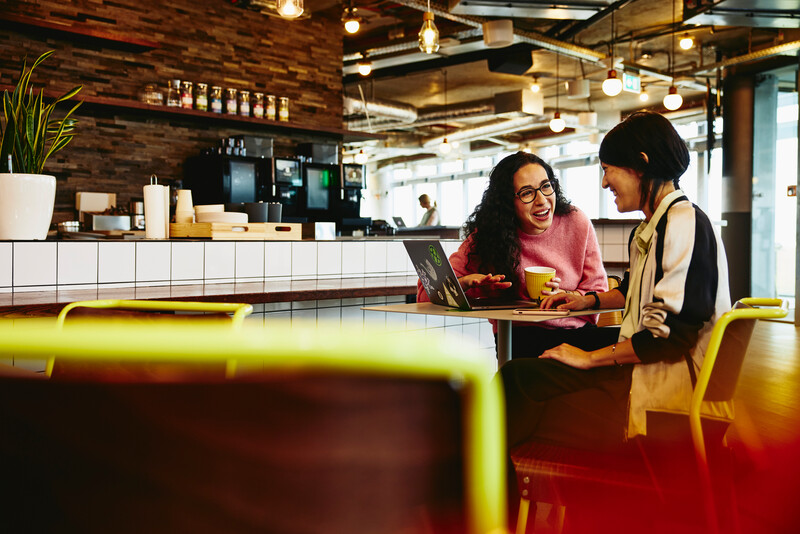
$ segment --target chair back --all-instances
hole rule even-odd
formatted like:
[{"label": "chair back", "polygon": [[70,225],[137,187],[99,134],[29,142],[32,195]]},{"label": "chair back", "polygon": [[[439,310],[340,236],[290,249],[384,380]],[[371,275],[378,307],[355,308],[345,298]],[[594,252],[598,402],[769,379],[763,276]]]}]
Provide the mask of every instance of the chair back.
[{"label": "chair back", "polygon": [[[729,323],[726,328],[717,352],[717,358],[724,358],[724,364],[718,360],[711,373],[704,399],[706,401],[725,401],[733,399],[734,394],[744,359],[757,319],[753,318],[742,318]],[[738,300],[732,310],[754,309],[752,307]]]},{"label": "chair back", "polygon": [[[616,326],[621,325],[623,316],[621,311],[617,310],[618,311],[608,312],[598,314],[597,327]],[[621,283],[621,279],[617,276],[613,275],[608,275],[608,285],[609,291],[618,287]]]},{"label": "chair back", "polygon": [[[105,362],[170,362],[175,372],[159,379],[138,375],[112,381],[101,376],[38,380],[0,376],[0,453],[6,460],[0,482],[5,524],[25,526],[29,531],[132,532],[302,532],[306,533],[397,532],[490,532],[505,525],[502,391],[493,378],[492,362],[467,347],[404,335],[402,343],[386,344],[385,334],[297,328],[281,331],[245,326],[237,331],[223,326],[180,324],[148,326],[78,323],[64,329],[0,324],[0,352],[33,358],[53,352],[57,359]],[[197,374],[193,365],[224,363],[236,359],[235,378]]]}]

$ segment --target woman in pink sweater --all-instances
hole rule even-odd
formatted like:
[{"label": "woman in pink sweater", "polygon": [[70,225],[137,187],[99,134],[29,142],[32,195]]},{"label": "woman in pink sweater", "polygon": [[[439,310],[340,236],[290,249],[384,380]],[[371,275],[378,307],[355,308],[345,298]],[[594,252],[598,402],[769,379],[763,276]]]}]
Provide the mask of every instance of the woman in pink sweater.
[{"label": "woman in pink sweater", "polygon": [[[529,299],[525,284],[524,268],[531,266],[548,266],[556,269],[557,278],[547,284],[551,289],[547,294],[565,292],[582,294],[607,291],[607,276],[603,266],[598,243],[592,224],[585,214],[569,202],[563,194],[551,167],[538,156],[521,152],[503,158],[493,170],[482,200],[465,224],[466,239],[450,259],[460,283],[470,296],[507,296],[519,299]],[[612,343],[618,335],[618,329],[595,328],[596,316],[564,317],[540,323],[514,323],[512,330],[512,357],[536,357],[544,351],[565,342],[591,350]],[[417,300],[429,301],[422,285],[418,283]]]}]

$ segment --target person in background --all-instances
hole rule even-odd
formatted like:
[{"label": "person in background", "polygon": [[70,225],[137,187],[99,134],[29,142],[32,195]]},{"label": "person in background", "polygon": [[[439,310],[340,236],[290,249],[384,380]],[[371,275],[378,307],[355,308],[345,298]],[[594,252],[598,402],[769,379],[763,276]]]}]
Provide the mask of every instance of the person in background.
[{"label": "person in background", "polygon": [[[589,218],[566,199],[551,167],[536,155],[518,152],[501,160],[490,174],[489,183],[480,203],[464,225],[467,238],[449,259],[462,287],[472,297],[484,296],[489,297],[508,296],[510,300],[530,300],[525,283],[524,267],[547,266],[555,268],[557,277],[548,283],[549,294],[566,293],[580,296],[592,291],[606,291],[608,287],[596,234]],[[618,330],[595,327],[596,315],[564,317],[537,323],[518,322],[512,325],[512,358],[535,357],[545,350],[566,342],[589,349],[607,345],[617,338]],[[429,301],[424,289],[419,282],[417,301]],[[497,324],[492,320],[496,340]]]},{"label": "person in background", "polygon": [[431,198],[426,194],[422,194],[418,199],[421,207],[427,210],[420,221],[419,226],[439,226],[439,213],[437,209],[437,205],[434,200],[431,206]]},{"label": "person in background", "polygon": [[[668,120],[655,112],[635,112],[605,135],[598,154],[604,174],[601,186],[612,191],[619,212],[643,211],[646,219],[632,232],[629,242],[630,269],[619,288],[593,295],[560,293],[545,298],[541,307],[575,310],[625,307],[618,341],[590,351],[566,343],[544,352],[538,359],[510,361],[499,370],[507,398],[508,447],[545,436],[548,441],[579,448],[606,448],[647,432],[646,410],[651,409],[688,414],[695,376],[699,372],[714,323],[730,308],[727,263],[722,241],[707,216],[678,189],[679,180],[689,165],[689,149]],[[702,413],[730,420],[732,407],[724,402],[704,402]],[[564,401],[569,394],[594,390],[592,400],[578,405]],[[558,429],[554,436],[541,414],[550,413],[558,405]]]}]

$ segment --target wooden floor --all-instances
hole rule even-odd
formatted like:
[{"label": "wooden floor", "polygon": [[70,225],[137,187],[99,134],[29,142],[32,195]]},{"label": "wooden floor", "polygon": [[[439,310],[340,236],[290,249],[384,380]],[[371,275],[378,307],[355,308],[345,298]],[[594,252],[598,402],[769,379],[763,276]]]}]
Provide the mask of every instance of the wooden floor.
[{"label": "wooden floor", "polygon": [[742,533],[800,533],[800,329],[792,324],[781,322],[759,321],[750,344],[737,391],[734,424],[728,435],[729,442],[736,452],[737,463],[736,482],[739,513]]}]

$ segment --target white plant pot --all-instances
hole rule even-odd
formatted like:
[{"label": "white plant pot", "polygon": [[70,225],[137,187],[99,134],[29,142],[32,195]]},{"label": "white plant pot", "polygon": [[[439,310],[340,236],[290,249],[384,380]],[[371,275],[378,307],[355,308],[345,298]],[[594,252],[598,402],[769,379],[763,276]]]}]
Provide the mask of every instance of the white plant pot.
[{"label": "white plant pot", "polygon": [[46,239],[52,218],[54,206],[56,186],[55,176],[38,174],[0,173],[0,240],[42,240]]}]

